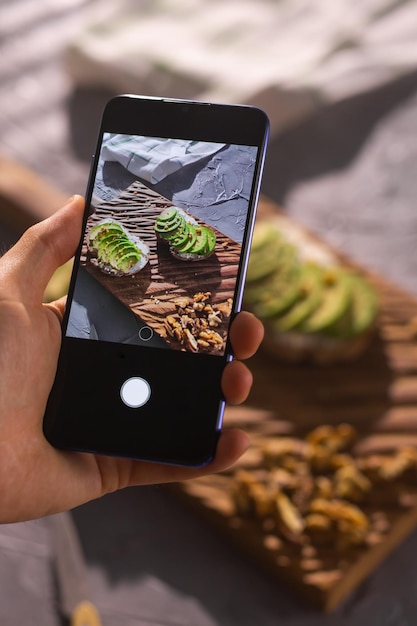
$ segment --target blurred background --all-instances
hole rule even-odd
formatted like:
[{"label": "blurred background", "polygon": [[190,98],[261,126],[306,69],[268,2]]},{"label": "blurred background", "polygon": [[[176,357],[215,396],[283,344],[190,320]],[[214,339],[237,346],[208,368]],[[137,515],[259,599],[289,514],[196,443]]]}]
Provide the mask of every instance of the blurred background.
[{"label": "blurred background", "polygon": [[[14,242],[24,227],[57,209],[61,200],[74,193],[84,193],[101,110],[108,97],[121,92],[250,103],[263,107],[271,118],[271,133],[262,191],[293,218],[367,268],[373,270],[415,296],[417,292],[416,269],[417,197],[417,2],[413,0],[225,0],[118,0],[0,0],[0,236],[3,248]],[[222,625],[412,624],[417,616],[412,566],[407,561],[411,550],[417,553],[417,536],[412,536],[336,616],[323,617],[309,610],[250,564],[160,487],[115,495],[73,513],[83,541],[95,598],[103,610],[105,624]],[[43,521],[0,528],[0,620],[2,624],[58,624],[50,563],[53,558],[45,525]],[[409,573],[399,580],[392,572]]]}]

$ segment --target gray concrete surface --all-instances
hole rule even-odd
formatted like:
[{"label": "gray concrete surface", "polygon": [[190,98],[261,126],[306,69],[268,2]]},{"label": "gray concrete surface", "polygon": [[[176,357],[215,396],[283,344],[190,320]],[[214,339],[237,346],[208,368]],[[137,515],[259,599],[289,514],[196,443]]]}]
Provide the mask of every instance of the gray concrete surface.
[{"label": "gray concrete surface", "polygon": [[[321,626],[407,626],[417,622],[416,583],[417,533],[401,546],[334,616],[322,616],[309,609],[225,542],[222,538],[163,488],[131,489],[77,509],[74,515],[84,546],[94,598],[102,612],[104,626]],[[268,153],[263,190],[292,215],[355,257],[416,294],[416,176],[417,76],[413,74],[371,93],[329,106],[293,129],[275,136]],[[16,158],[70,194],[84,190],[95,137],[97,115],[108,94],[101,90],[73,89],[62,61],[62,52],[69,38],[83,23],[93,3],[87,0],[66,0],[60,3],[0,0],[0,151]],[[59,622],[52,571],[53,557],[44,520],[0,527],[0,625],[53,626]],[[10,241],[18,234],[2,232]]]}]

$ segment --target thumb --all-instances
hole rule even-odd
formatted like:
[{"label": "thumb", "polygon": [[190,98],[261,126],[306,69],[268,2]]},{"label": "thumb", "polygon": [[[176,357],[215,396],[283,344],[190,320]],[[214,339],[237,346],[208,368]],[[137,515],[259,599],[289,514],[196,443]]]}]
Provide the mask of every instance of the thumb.
[{"label": "thumb", "polygon": [[78,194],[69,199],[61,209],[45,220],[36,224],[27,230],[16,244],[2,257],[0,266],[3,276],[2,284],[7,284],[7,295],[25,301],[41,302],[44,291],[54,271],[73,256],[80,241],[84,203],[84,199]]}]

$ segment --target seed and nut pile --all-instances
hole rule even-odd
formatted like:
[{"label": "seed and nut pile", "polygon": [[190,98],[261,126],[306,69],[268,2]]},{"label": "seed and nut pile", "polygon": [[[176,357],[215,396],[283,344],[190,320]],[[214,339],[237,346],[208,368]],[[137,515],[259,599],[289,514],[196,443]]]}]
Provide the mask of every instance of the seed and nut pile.
[{"label": "seed and nut pile", "polygon": [[255,470],[236,470],[233,483],[233,499],[236,511],[243,517],[256,520],[261,524],[262,530],[269,538],[274,536],[295,545],[328,547],[340,554],[345,551],[380,542],[390,528],[390,522],[385,512],[384,504],[407,507],[416,504],[417,492],[417,449],[405,447],[389,453],[354,456],[351,449],[358,435],[352,425],[342,424],[337,426],[323,425],[310,432],[302,439],[288,437],[272,438],[262,447],[263,468]]},{"label": "seed and nut pile", "polygon": [[224,350],[227,330],[226,326],[232,310],[232,300],[228,298],[226,302],[215,303],[211,302],[211,292],[197,292],[192,298],[182,297],[175,300],[176,313],[165,317],[164,325],[168,335],[174,338],[183,345],[185,349],[195,352],[219,352]]}]

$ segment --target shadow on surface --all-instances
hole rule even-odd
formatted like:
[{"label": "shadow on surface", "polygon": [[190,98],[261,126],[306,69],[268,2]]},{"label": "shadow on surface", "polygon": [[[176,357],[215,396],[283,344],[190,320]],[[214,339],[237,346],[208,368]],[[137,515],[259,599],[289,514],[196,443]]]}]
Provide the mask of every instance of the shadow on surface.
[{"label": "shadow on surface", "polygon": [[416,551],[417,536],[416,532],[379,567],[377,571],[356,591],[349,601],[333,614],[324,615],[308,606],[239,552],[218,533],[174,497],[166,488],[149,487],[126,490],[74,510],[74,518],[79,530],[90,571],[101,572],[93,584],[94,597],[103,613],[136,616],[148,616],[148,623],[206,626],[277,626],[290,623],[294,626],[363,626],[373,624],[388,626],[399,623],[392,615],[412,614],[416,588],[415,567],[408,556]]},{"label": "shadow on surface", "polygon": [[411,96],[417,90],[417,70],[399,79],[373,91],[329,105],[296,127],[283,132],[270,141],[265,167],[262,191],[284,207],[286,195],[297,182],[308,180],[326,172],[345,168],[354,158],[366,141],[371,132],[380,120],[404,100]]}]

